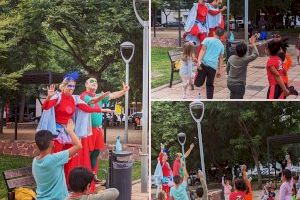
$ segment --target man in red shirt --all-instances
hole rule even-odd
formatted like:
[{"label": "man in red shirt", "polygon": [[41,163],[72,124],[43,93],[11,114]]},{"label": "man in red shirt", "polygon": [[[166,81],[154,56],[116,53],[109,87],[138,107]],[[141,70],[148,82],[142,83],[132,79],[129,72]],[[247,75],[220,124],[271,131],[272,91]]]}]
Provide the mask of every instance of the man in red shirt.
[{"label": "man in red shirt", "polygon": [[285,72],[283,67],[282,65],[282,61],[278,55],[279,52],[281,47],[280,42],[280,41],[273,40],[267,44],[267,52],[270,56],[267,62],[266,68],[267,70],[267,74],[269,83],[269,87],[267,95],[267,99],[284,99],[289,95],[289,91],[286,85],[283,80],[284,75],[285,77]]}]

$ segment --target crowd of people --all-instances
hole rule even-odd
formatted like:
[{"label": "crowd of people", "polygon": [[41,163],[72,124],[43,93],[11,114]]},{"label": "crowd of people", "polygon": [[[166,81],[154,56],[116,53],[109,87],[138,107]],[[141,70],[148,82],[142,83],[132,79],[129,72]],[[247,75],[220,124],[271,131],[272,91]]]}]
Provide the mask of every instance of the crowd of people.
[{"label": "crowd of people", "polygon": [[[224,75],[223,69],[224,51],[224,44],[227,41],[225,32],[222,11],[226,10],[226,6],[219,8],[220,0],[199,0],[190,11],[185,27],[185,31],[184,38],[186,42],[183,47],[182,65],[180,68],[180,76],[182,81],[183,99],[188,97],[189,88],[193,88],[193,86],[202,87],[206,82],[206,95],[207,99],[213,99],[214,93],[214,85],[215,77],[219,78]],[[292,65],[292,57],[287,53],[288,43],[287,39],[276,35],[272,40],[267,43],[265,52],[269,57],[266,63],[266,76],[269,83],[269,87],[266,96],[267,99],[284,99],[290,95],[299,95],[294,87],[289,84],[288,72]],[[249,38],[250,44],[248,45],[244,42],[238,43],[235,48],[235,54],[230,56],[227,62],[226,69],[227,75],[227,86],[230,92],[230,99],[243,99],[245,94],[248,64],[256,59],[259,55],[256,43],[258,38],[261,38],[259,34],[254,34]],[[300,34],[296,44],[298,65],[300,63]]]},{"label": "crowd of people", "polygon": [[[199,170],[196,177],[200,180],[201,186],[197,187],[194,193],[189,187],[190,181],[187,180],[192,176],[187,171],[185,161],[194,147],[194,144],[191,144],[187,152],[183,155],[180,153],[176,153],[175,159],[172,167],[169,163],[168,149],[165,148],[163,144],[161,144],[161,150],[157,159],[157,164],[154,176],[159,175],[158,168],[160,168],[162,174],[161,175],[158,186],[159,192],[157,192],[156,196],[158,200],[188,200],[199,199],[208,200],[208,192],[206,180],[203,172]],[[279,175],[281,178],[281,184],[278,192],[277,193],[275,183],[271,182],[267,182],[262,189],[262,193],[260,197],[261,200],[300,200],[300,183],[299,176],[294,172],[292,172],[292,162],[289,154],[285,158],[285,163]],[[232,173],[225,175],[223,175],[221,184],[225,200],[253,200],[259,198],[257,195],[254,195],[251,182],[252,178],[248,178],[247,169],[246,165],[239,166],[241,175],[238,172],[232,179]],[[227,171],[226,167],[223,172],[223,173]]]},{"label": "crowd of people", "polygon": [[113,110],[106,109],[102,109],[102,106],[112,99],[116,99],[124,95],[129,89],[128,85],[123,84],[123,89],[114,93],[106,92],[96,93],[98,86],[96,78],[90,78],[85,82],[86,90],[80,95],[73,95],[79,74],[75,72],[66,75],[59,87],[60,92],[55,91],[55,85],[51,85],[48,89],[47,97],[42,106],[43,112],[37,130],[35,137],[36,144],[40,152],[38,156],[34,158],[32,165],[32,170],[36,185],[37,199],[54,199],[59,200],[70,199],[98,199],[113,200],[117,198],[119,194],[118,190],[114,188],[105,190],[102,193],[96,194],[96,184],[101,182],[97,177],[99,169],[99,153],[105,149],[105,145],[102,127],[103,121],[102,113],[106,112],[110,113]]},{"label": "crowd of people", "polygon": [[197,188],[195,194],[188,192],[188,185],[187,181],[189,177],[186,167],[185,163],[185,159],[189,156],[191,152],[194,147],[194,144],[191,144],[187,152],[183,155],[180,153],[176,153],[176,157],[173,163],[172,169],[168,161],[168,150],[161,143],[161,150],[157,159],[157,165],[155,175],[162,173],[158,184],[161,190],[157,194],[157,200],[189,200],[192,195],[196,199],[207,199],[208,192],[205,178],[204,173],[200,170],[198,171],[197,176],[202,186]]}]

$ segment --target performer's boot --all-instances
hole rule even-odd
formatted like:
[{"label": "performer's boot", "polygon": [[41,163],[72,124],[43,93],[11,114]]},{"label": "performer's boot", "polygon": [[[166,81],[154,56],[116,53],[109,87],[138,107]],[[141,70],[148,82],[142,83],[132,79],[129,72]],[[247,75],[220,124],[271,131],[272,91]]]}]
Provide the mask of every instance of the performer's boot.
[{"label": "performer's boot", "polygon": [[94,179],[96,183],[100,183],[100,181],[97,176],[97,160],[100,153],[100,151],[99,150],[95,150],[91,152],[90,151],[91,166],[92,170],[94,174]]}]

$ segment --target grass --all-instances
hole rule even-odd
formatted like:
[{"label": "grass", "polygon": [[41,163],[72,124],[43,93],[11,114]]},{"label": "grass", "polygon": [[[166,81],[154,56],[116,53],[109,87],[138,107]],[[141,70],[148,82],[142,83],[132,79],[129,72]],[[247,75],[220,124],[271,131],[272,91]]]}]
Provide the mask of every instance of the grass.
[{"label": "grass", "polygon": [[[0,155],[0,171],[2,172],[10,169],[14,169],[19,168],[26,167],[30,166],[32,162],[32,158],[19,156],[12,156],[4,155]],[[3,177],[2,173],[1,175],[0,182],[0,199],[5,198],[7,194],[7,190]]]},{"label": "grass", "polygon": [[[30,166],[32,162],[32,158],[19,156],[0,155],[0,171],[2,172],[11,169],[15,169]],[[132,180],[137,180],[141,178],[141,163],[139,162],[135,162],[133,166],[132,175]],[[7,193],[7,189],[2,175],[1,173],[0,184],[0,199],[6,198]],[[108,169],[108,161],[106,160],[101,160],[100,163],[100,167],[103,169]],[[98,171],[98,176],[102,179],[104,179],[104,175],[102,171]]]},{"label": "grass", "polygon": [[[175,48],[152,47],[151,50],[151,57],[152,55],[151,62],[151,88],[155,88],[169,83],[171,73],[170,60],[168,56],[168,51]],[[179,75],[178,73],[174,73],[174,79],[172,80],[179,80]]]}]

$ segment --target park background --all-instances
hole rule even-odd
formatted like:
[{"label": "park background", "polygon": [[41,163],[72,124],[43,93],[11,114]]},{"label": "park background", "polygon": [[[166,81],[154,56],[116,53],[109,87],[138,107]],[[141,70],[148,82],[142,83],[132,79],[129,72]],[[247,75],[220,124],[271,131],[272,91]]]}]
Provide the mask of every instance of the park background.
[{"label": "park background", "polygon": [[[271,136],[296,135],[300,135],[300,104],[297,102],[239,102],[235,101],[227,102],[222,102],[218,101],[210,102],[204,101],[204,116],[201,122],[205,165],[207,177],[208,187],[212,191],[222,188],[221,181],[224,171],[222,172],[227,162],[230,167],[239,166],[243,164],[247,165],[248,169],[257,169],[257,175],[253,175],[251,184],[255,191],[253,199],[260,199],[262,187],[268,180],[268,176],[260,170],[260,164],[266,168],[267,164],[267,138]],[[191,143],[195,143],[195,147],[189,156],[186,160],[188,172],[196,171],[200,165],[198,136],[197,131],[197,125],[190,113],[189,106],[190,102],[157,102],[152,102],[151,141],[151,149],[152,173],[153,175],[157,162],[157,158],[160,151],[160,143],[164,144],[169,152],[169,162],[172,167],[176,152],[181,152],[181,147],[177,139],[177,134],[183,131],[186,135],[185,151],[187,151]],[[276,161],[280,163],[284,159],[287,152],[291,153],[293,166],[298,166],[298,162],[300,157],[299,144],[295,144],[277,145],[271,144],[270,155],[270,163]],[[208,174],[212,164],[219,170],[214,178]],[[277,188],[280,184],[280,177],[277,177]],[[155,187],[152,187],[152,194],[155,193]],[[273,176],[270,179],[274,181]]]},{"label": "park background", "polygon": [[[34,145],[34,136],[35,130],[31,124],[29,130],[26,124],[27,118],[33,111],[35,118],[35,108],[39,99],[46,94],[47,78],[45,84],[22,84],[20,81],[25,74],[33,74],[37,76],[32,79],[37,81],[42,73],[64,74],[71,71],[78,71],[81,77],[93,76],[100,82],[98,91],[117,91],[122,89],[122,82],[125,82],[125,65],[120,54],[120,44],[125,41],[130,41],[135,44],[135,53],[130,64],[129,100],[132,112],[141,111],[142,92],[143,54],[143,28],[135,17],[132,1],[123,0],[117,1],[98,0],[84,1],[76,1],[68,0],[64,1],[10,0],[0,0],[0,137],[0,155],[1,171],[27,166],[31,165],[32,157],[38,153]],[[130,148],[134,150],[136,162],[134,166],[133,180],[141,179],[141,165],[138,156],[142,138],[142,130],[129,129],[129,143],[132,143]],[[19,126],[19,141],[13,134],[14,123],[9,129],[6,124],[13,113],[17,109]],[[107,130],[107,140],[109,144],[113,144],[117,135],[123,135],[123,126]],[[148,18],[148,4],[137,3],[137,8],[144,18]],[[0,198],[6,197],[6,188],[2,177],[0,183]],[[79,94],[85,90],[84,81],[77,84],[74,94]],[[100,165],[107,169],[107,161],[100,160]],[[119,103],[124,106],[124,97]],[[8,109],[8,114],[5,113],[5,105]],[[34,128],[37,121],[32,121]],[[113,107],[115,102],[111,102]],[[102,179],[104,174],[100,174]]]},{"label": "park background", "polygon": [[[151,10],[152,27],[151,70],[151,79],[152,99],[170,99],[177,100],[182,99],[179,73],[174,72],[173,86],[169,89],[171,76],[171,61],[168,52],[173,51],[181,51],[179,47],[182,47],[184,41],[182,37],[184,33],[183,27],[192,4],[197,1],[187,0],[153,0]],[[293,60],[293,65],[289,74],[291,83],[296,89],[300,89],[299,69],[295,67],[297,63],[296,58],[295,44],[300,32],[300,2],[296,0],[279,1],[275,0],[268,0],[264,1],[256,0],[250,0],[249,3],[249,25],[249,32],[251,26],[254,33],[260,30],[260,20],[263,16],[269,39],[273,33],[278,33],[284,37],[289,38],[290,47],[287,51]],[[245,99],[265,99],[267,91],[267,81],[264,67],[267,60],[266,56],[260,54],[260,57],[249,64],[247,79],[247,83]],[[244,20],[245,16],[245,1],[235,0],[230,0],[230,29],[232,30],[236,40],[245,40]],[[226,84],[227,79],[224,72],[224,76],[215,80],[215,93],[214,97],[218,99],[229,99],[229,93]],[[194,99],[199,93],[199,89],[197,89],[191,92],[190,99]],[[227,11],[222,12],[226,26],[227,21]],[[222,6],[227,5],[227,1],[223,0]],[[203,87],[200,92],[206,94]],[[178,28],[179,20],[180,15],[180,29]],[[287,98],[297,98],[294,95]]]}]

